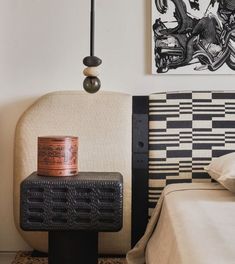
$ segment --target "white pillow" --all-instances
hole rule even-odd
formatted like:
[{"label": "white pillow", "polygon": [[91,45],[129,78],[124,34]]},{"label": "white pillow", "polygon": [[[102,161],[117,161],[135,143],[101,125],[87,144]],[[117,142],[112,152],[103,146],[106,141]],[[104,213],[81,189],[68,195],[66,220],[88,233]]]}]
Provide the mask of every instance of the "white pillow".
[{"label": "white pillow", "polygon": [[204,168],[210,176],[221,184],[227,189],[232,192],[235,192],[235,152],[228,154],[215,159],[206,167]]}]

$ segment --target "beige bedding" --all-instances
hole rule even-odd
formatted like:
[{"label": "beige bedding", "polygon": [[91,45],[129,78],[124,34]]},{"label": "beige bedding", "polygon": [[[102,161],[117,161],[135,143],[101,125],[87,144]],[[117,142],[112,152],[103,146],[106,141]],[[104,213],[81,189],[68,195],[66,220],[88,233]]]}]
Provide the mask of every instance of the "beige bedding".
[{"label": "beige bedding", "polygon": [[135,248],[128,253],[127,258],[128,264],[140,264],[144,263],[151,264],[235,264],[235,195],[225,189],[220,185],[216,183],[193,183],[191,184],[176,184],[167,186],[162,195],[149,223],[145,234],[135,247]]}]

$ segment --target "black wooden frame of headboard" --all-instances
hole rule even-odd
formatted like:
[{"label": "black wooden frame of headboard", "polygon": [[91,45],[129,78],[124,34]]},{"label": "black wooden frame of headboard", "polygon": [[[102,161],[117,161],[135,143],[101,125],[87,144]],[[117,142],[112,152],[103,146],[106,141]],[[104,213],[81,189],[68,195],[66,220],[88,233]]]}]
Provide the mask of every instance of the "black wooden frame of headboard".
[{"label": "black wooden frame of headboard", "polygon": [[148,222],[148,161],[149,157],[148,153],[149,147],[148,140],[149,118],[149,96],[133,96],[133,104],[132,127],[132,232],[131,236],[132,238],[132,247],[137,243],[144,233]]}]

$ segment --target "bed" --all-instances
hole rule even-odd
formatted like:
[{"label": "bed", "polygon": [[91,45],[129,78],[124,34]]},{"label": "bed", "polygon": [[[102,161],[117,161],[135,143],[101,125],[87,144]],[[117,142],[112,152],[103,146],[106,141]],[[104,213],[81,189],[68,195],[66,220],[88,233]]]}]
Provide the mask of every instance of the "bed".
[{"label": "bed", "polygon": [[[148,134],[148,150],[142,153],[134,152],[133,157],[140,155],[147,157],[147,163],[141,168],[133,166],[135,175],[145,172],[141,177],[146,177],[146,182],[142,179],[134,181],[133,195],[140,196],[141,190],[144,190],[144,196],[148,203],[139,208],[133,207],[133,221],[140,222],[134,224],[140,228],[135,230],[137,237],[142,237],[137,244],[133,241],[134,248],[127,255],[128,264],[140,264],[144,263],[151,264],[208,264],[212,263],[225,264],[235,263],[235,224],[234,220],[235,214],[235,194],[227,190],[221,185],[213,181],[204,169],[211,161],[218,157],[235,151],[235,92],[210,92],[194,91],[196,92],[164,93],[151,95],[147,101],[148,107],[148,125],[146,133],[141,125],[142,131],[137,127],[135,132],[140,143],[141,135]],[[150,218],[145,234],[141,228]],[[138,106],[141,98],[136,98]],[[143,114],[138,109],[137,116]],[[143,111],[143,102],[147,100],[142,98],[142,109]],[[142,214],[142,221],[137,219]]]},{"label": "bed", "polygon": [[232,264],[235,260],[235,253],[234,249],[235,243],[235,224],[234,220],[235,214],[235,195],[225,189],[220,185],[216,183],[188,183],[184,184],[175,184],[169,185],[165,188],[161,200],[159,200],[158,205],[154,211],[151,219],[145,234],[128,256],[128,263],[169,264],[169,263],[180,264],[188,263],[193,264],[208,264],[212,263],[225,264]]},{"label": "bed", "polygon": [[[29,108],[21,118],[16,128],[15,145],[14,186],[14,212],[16,225],[22,236],[31,247],[38,251],[47,252],[47,233],[23,232],[19,227],[19,188],[21,181],[36,169],[36,143],[38,135],[79,134],[80,145],[79,160],[82,171],[120,171],[124,179],[124,208],[123,229],[116,233],[101,233],[99,243],[99,253],[106,255],[125,255],[130,248],[134,248],[128,255],[128,262],[132,264],[144,263],[151,264],[231,263],[235,263],[234,252],[234,228],[233,224],[234,214],[234,195],[212,181],[210,177],[203,168],[215,158],[235,151],[235,91],[222,92],[216,91],[196,91],[159,93],[148,96],[133,96],[119,93],[101,92],[92,96],[77,91],[51,93],[42,97]],[[210,241],[207,234],[204,230],[212,234]],[[202,246],[206,242],[207,247]],[[94,130],[96,135],[94,141]]]}]

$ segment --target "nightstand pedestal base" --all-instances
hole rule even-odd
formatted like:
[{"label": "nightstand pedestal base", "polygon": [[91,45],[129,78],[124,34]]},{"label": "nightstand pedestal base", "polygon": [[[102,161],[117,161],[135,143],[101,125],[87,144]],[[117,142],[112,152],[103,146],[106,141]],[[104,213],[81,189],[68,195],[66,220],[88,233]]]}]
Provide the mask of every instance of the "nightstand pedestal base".
[{"label": "nightstand pedestal base", "polygon": [[49,264],[97,264],[98,254],[98,232],[80,231],[49,231],[49,253],[48,260]]}]

